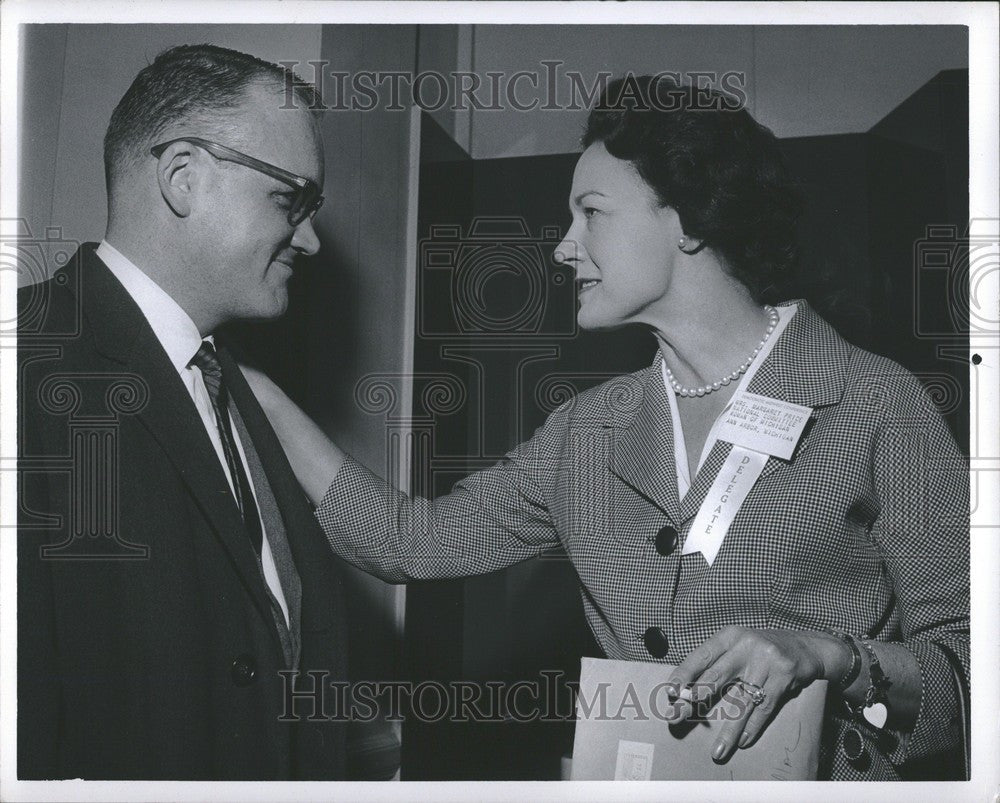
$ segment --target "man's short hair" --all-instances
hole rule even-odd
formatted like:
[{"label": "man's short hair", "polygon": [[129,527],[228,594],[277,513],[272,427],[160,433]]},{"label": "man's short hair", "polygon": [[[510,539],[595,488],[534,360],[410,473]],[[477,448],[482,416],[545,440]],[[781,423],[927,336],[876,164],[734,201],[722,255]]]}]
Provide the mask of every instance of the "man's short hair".
[{"label": "man's short hair", "polygon": [[[149,151],[165,131],[184,123],[187,133],[209,139],[232,131],[232,123],[251,86],[263,84],[275,86],[276,102],[311,110],[316,116],[321,105],[317,90],[288,69],[241,52],[207,44],[177,46],[163,52],[138,74],[114,110],[104,140],[105,173],[109,197],[115,178],[149,157]],[[220,144],[234,144],[231,139]]]}]

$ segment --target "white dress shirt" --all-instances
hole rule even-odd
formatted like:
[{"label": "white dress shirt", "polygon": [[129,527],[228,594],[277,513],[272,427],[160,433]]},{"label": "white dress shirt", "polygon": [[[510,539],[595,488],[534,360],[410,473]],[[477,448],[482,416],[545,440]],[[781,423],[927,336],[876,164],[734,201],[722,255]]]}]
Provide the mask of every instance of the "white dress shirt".
[{"label": "white dress shirt", "polygon": [[[229,470],[210,397],[199,368],[189,364],[204,340],[214,341],[212,336],[202,338],[194,322],[175,300],[138,267],[103,239],[96,252],[139,307],[192,398],[235,497],[234,481]],[[287,625],[289,621],[288,609],[267,537],[266,529],[262,518],[260,524],[263,535],[261,554],[261,565],[266,582],[280,606]],[[257,495],[244,450],[236,426],[231,425],[233,437],[256,503]]]}]

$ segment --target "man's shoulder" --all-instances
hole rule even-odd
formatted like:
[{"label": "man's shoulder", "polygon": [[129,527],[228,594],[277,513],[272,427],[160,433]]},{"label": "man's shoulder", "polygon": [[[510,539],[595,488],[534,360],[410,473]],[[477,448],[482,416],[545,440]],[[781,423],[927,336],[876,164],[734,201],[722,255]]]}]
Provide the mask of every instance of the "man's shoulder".
[{"label": "man's shoulder", "polygon": [[[81,255],[80,251],[72,260],[46,280],[19,288],[17,292],[17,319],[18,401],[28,416],[53,423],[64,419],[63,401],[73,410],[87,409],[92,399],[101,404],[107,392],[107,385],[123,374],[122,367],[108,360],[99,347],[92,316],[86,309],[82,289],[86,276],[81,276]],[[109,304],[109,312],[113,312],[115,305]]]},{"label": "man's shoulder", "polygon": [[63,269],[44,281],[20,287],[17,292],[17,336],[23,341],[29,342],[37,338],[68,338],[78,335],[84,326],[79,289],[79,271]]}]

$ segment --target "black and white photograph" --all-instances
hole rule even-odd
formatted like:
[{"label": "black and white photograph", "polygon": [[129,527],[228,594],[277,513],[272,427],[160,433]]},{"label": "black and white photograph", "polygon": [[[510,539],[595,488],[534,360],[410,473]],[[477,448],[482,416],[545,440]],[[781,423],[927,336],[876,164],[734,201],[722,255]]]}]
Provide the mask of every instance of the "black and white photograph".
[{"label": "black and white photograph", "polygon": [[0,566],[0,797],[4,800],[844,800],[993,800],[999,787],[1000,437],[1000,210],[998,206],[998,5],[990,3],[357,2],[70,3],[12,0],[2,13]]}]

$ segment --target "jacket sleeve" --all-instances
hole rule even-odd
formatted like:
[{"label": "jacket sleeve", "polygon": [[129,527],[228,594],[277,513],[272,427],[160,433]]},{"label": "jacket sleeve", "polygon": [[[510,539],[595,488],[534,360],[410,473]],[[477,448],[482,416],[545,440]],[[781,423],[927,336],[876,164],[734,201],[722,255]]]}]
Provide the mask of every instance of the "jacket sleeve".
[{"label": "jacket sleeve", "polygon": [[915,656],[921,674],[921,697],[918,717],[911,732],[898,735],[898,744],[889,758],[898,764],[954,748],[961,740],[960,695],[967,693],[969,678],[969,467],[934,405],[914,378],[907,376],[901,385],[901,401],[884,419],[874,446],[873,473],[881,510],[872,530],[897,594],[903,643]]},{"label": "jacket sleeve", "polygon": [[513,450],[495,465],[475,473],[456,484],[450,493],[432,501],[397,491],[349,457],[332,482],[315,513],[334,551],[350,563],[389,582],[460,577],[491,572],[530,558],[559,543],[544,491],[549,473],[557,470],[553,418],[530,439]]}]

